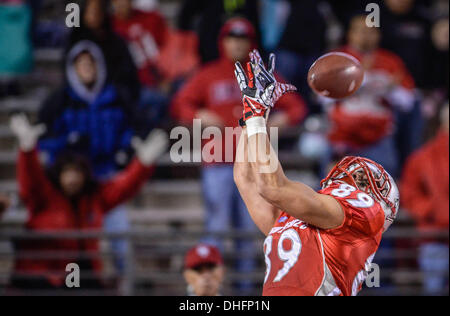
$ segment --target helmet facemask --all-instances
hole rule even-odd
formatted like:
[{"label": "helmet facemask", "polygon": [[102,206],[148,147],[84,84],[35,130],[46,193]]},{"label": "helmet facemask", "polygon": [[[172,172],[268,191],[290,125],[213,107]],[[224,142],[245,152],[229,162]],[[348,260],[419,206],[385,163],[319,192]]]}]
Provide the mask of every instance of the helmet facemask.
[{"label": "helmet facemask", "polygon": [[398,208],[398,190],[392,177],[386,172],[382,166],[368,159],[359,157],[345,157],[333,168],[325,179],[320,183],[324,189],[331,184],[334,180],[342,181],[351,185],[368,194],[381,205],[385,213],[385,231],[393,221],[396,216]]}]

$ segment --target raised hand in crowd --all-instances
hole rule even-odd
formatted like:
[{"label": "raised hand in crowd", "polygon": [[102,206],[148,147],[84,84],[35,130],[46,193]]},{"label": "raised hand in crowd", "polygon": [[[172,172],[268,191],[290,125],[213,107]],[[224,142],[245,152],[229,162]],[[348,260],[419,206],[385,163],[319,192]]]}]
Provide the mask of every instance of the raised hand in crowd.
[{"label": "raised hand in crowd", "polygon": [[33,126],[29,121],[25,114],[22,113],[13,115],[10,120],[10,127],[12,131],[18,140],[20,150],[27,152],[33,150],[36,146],[39,137],[45,133],[46,128],[44,124],[35,125]]},{"label": "raised hand in crowd", "polygon": [[154,164],[157,159],[166,151],[168,144],[168,136],[166,132],[160,129],[155,129],[149,133],[145,140],[135,137],[132,140],[132,147],[134,148],[137,157],[142,164],[146,166],[150,166]]}]

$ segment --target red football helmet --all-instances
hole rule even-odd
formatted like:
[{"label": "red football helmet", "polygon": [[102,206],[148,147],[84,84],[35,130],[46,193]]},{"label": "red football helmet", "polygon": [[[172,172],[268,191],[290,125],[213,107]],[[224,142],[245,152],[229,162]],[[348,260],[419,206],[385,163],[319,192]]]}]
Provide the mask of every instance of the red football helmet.
[{"label": "red football helmet", "polygon": [[322,188],[328,187],[333,181],[337,180],[345,182],[353,186],[366,193],[379,202],[383,209],[385,214],[384,232],[391,225],[397,215],[399,207],[399,191],[393,178],[386,172],[382,166],[369,159],[360,157],[349,156],[342,159],[330,172],[325,179],[321,181]]}]

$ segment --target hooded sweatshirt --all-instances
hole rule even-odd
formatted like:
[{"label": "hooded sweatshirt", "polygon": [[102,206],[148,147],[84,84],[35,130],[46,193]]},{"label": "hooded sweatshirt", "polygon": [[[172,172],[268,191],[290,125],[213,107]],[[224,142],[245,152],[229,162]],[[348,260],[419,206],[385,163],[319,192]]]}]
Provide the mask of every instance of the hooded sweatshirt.
[{"label": "hooded sweatshirt", "polygon": [[[137,102],[140,95],[140,83],[136,67],[126,44],[113,30],[110,19],[106,16],[102,22],[100,29],[96,31],[91,29],[85,24],[84,19],[81,19],[81,23],[80,27],[74,28],[69,37],[65,51],[66,59],[73,47],[81,41],[87,40],[95,43],[104,55],[105,64],[107,75],[107,80],[115,85],[127,99],[133,102]],[[107,16],[108,1],[101,1],[105,15]],[[87,6],[82,9],[81,16],[83,16]]]},{"label": "hooded sweatshirt", "polygon": [[[39,120],[47,126],[47,132],[39,143],[39,149],[45,151],[48,155],[50,164],[63,150],[72,149],[84,154],[89,158],[97,177],[106,177],[115,172],[119,166],[126,164],[127,158],[120,162],[115,158],[121,152],[125,154],[130,153],[130,143],[133,132],[132,126],[135,115],[134,110],[127,102],[121,91],[107,81],[107,73],[104,58],[101,50],[93,41],[79,41],[68,53],[66,61],[66,81],[63,87],[58,90],[45,101],[39,112]],[[83,52],[89,52],[95,61],[97,72],[97,79],[90,89],[81,82],[74,68],[74,59]]]}]

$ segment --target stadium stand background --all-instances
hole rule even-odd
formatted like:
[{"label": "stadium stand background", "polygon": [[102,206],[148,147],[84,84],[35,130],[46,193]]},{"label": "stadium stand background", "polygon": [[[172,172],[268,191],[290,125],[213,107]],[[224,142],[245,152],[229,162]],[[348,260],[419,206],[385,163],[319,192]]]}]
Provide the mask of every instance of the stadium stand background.
[{"label": "stadium stand background", "polygon": [[[185,284],[181,274],[184,252],[197,242],[203,233],[204,210],[199,179],[199,163],[172,163],[168,154],[159,161],[157,173],[136,198],[131,201],[129,214],[133,227],[132,233],[126,235],[132,242],[132,248],[128,256],[124,283],[120,289],[97,294],[148,295],[184,295],[186,291]],[[12,206],[0,222],[0,296],[4,290],[11,273],[14,253],[10,239],[28,235],[23,228],[27,214],[17,195],[17,189],[15,180],[16,142],[8,127],[8,118],[11,113],[17,111],[25,111],[31,118],[35,118],[39,106],[54,87],[58,86],[63,78],[61,70],[62,42],[66,32],[63,12],[68,1],[42,0],[39,14],[35,17],[41,32],[50,34],[52,29],[60,30],[58,36],[53,35],[43,47],[36,46],[33,52],[34,65],[32,71],[17,78],[19,89],[15,96],[8,95],[0,97],[0,192],[6,192],[12,199]],[[422,237],[415,229],[413,220],[402,210],[397,220],[390,230],[383,238],[398,246],[382,249],[376,255],[375,262],[384,262],[387,267],[381,266],[381,288],[364,288],[360,295],[421,295],[422,275],[416,264],[417,251],[415,241]],[[297,179],[313,186],[317,185],[317,163],[300,155],[296,150],[281,152],[280,157],[288,177],[292,179]],[[255,246],[260,248],[258,266],[253,273],[242,275],[233,270],[232,264],[228,264],[224,294],[239,295],[232,287],[232,283],[243,278],[250,279],[257,284],[252,294],[259,296],[265,269],[262,249],[263,237],[260,233],[250,236],[255,242]],[[159,4],[160,12],[174,25],[182,1],[174,0],[162,0]],[[109,268],[104,272],[108,278],[115,279],[108,239],[112,237],[98,232],[102,239],[102,258]],[[224,255],[226,263],[230,263],[237,257],[246,255],[237,252],[228,246],[237,235],[232,231],[224,236],[226,248]],[[288,130],[283,136],[284,141],[296,141],[304,130],[304,126]],[[305,123],[312,125],[317,124],[320,118],[315,117]],[[443,234],[448,237],[448,232]]]}]

